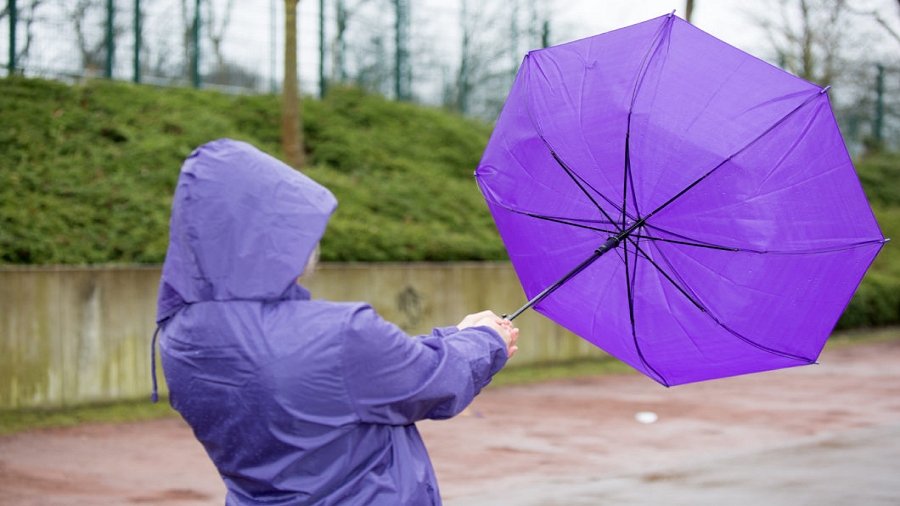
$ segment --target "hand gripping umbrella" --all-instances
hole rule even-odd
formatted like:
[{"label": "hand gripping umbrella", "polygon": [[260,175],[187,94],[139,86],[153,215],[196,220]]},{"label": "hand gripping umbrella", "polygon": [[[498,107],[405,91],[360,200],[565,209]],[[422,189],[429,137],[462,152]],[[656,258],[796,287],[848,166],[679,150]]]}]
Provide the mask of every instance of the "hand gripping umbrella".
[{"label": "hand gripping umbrella", "polygon": [[531,307],[665,386],[814,363],[836,322],[884,242],[837,127],[825,89],[791,75],[722,42],[671,14],[590,38],[531,52],[525,58],[475,174],[526,295],[532,299],[510,318]]}]

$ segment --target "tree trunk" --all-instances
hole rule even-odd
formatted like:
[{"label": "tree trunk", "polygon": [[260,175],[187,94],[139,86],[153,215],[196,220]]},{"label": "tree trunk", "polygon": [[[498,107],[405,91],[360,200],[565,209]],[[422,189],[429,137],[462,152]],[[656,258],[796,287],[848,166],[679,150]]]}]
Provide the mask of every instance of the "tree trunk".
[{"label": "tree trunk", "polygon": [[685,20],[690,23],[692,22],[691,17],[692,19],[692,15],[694,8],[694,0],[686,0],[685,13]]},{"label": "tree trunk", "polygon": [[301,118],[298,76],[297,43],[297,26],[296,19],[298,0],[285,0],[285,50],[282,101],[281,141],[282,147],[287,163],[299,171],[304,167],[305,161],[302,139]]}]

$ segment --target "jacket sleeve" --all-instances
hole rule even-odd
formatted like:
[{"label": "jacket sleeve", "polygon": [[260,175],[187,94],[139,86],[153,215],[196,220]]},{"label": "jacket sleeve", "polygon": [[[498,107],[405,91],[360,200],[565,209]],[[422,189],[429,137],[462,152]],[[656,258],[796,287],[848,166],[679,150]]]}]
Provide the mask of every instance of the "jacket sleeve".
[{"label": "jacket sleeve", "polygon": [[360,305],[350,314],[343,330],[342,351],[344,374],[349,395],[362,422],[398,425],[405,425],[427,418],[438,419],[449,418],[461,412],[504,365],[508,358],[505,343],[495,330],[485,327],[475,327],[462,330],[452,327],[436,329],[429,335],[411,338],[397,326],[384,320],[370,306]]}]

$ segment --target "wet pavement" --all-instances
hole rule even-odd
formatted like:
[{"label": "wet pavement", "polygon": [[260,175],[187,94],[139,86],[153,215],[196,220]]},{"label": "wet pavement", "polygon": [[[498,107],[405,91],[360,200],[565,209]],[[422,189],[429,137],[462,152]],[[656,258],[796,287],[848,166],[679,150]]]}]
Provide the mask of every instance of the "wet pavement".
[{"label": "wet pavement", "polygon": [[[485,392],[464,415],[448,423],[430,422],[420,425],[438,473],[446,506],[665,505],[900,505],[900,339],[889,342],[827,347],[816,365],[681,386],[666,389],[639,375],[609,376],[502,388]],[[649,423],[640,423],[644,413],[653,413]]]},{"label": "wet pavement", "polygon": [[[638,374],[609,375],[486,389],[460,417],[418,423],[436,470],[446,506],[669,505],[861,506],[900,505],[900,336],[883,342],[828,346],[817,365],[666,388]],[[36,430],[0,437],[0,506],[120,506],[137,505],[190,506],[223,505],[225,488],[186,424],[176,418],[118,425],[90,424],[69,428]]]},{"label": "wet pavement", "polygon": [[509,489],[445,501],[445,505],[500,506],[512,505],[529,506],[665,505],[676,506],[877,506],[900,505],[900,424],[892,426],[858,429],[810,437],[799,441],[759,450],[739,452],[727,457],[693,462],[634,473],[611,474],[586,479],[580,476],[543,482],[539,481]]}]

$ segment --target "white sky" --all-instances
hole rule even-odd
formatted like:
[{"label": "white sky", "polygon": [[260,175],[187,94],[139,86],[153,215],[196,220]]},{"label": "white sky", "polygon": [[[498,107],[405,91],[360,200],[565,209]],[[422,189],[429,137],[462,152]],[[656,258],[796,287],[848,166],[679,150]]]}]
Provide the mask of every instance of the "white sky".
[{"label": "white sky", "polygon": [[[571,24],[573,34],[578,38],[592,35],[640,22],[675,11],[676,15],[684,17],[684,1],[658,0],[624,1],[618,0],[572,0],[564,6],[558,7],[561,20]],[[759,35],[746,15],[740,11],[746,3],[733,0],[696,0],[692,20],[693,24],[727,42],[746,50],[758,42]]]},{"label": "white sky", "polygon": [[[534,3],[552,12],[551,43],[562,43],[619,28],[673,12],[684,17],[685,0],[568,0],[564,2],[551,0],[517,0],[522,10]],[[758,12],[776,0],[695,0],[692,23],[697,27],[760,58],[766,58],[769,48],[762,29],[753,21],[752,12]],[[417,36],[421,44],[423,38],[437,50],[451,55],[459,51],[459,16],[461,0],[409,0],[412,10],[414,43]],[[307,89],[316,82],[318,65],[318,0],[302,0],[300,4],[301,54],[301,77]],[[860,10],[876,10],[882,13],[883,17],[900,25],[900,17],[895,0],[850,0],[853,7]],[[487,1],[467,0],[471,12]],[[326,1],[326,16],[333,18],[333,2]],[[393,20],[393,12],[381,12],[382,17]],[[281,0],[269,0],[278,4],[278,15],[282,15]],[[345,0],[349,6],[361,0]],[[281,28],[280,17],[277,25]],[[383,6],[385,2],[376,3]]]},{"label": "white sky", "polygon": [[[684,0],[570,0],[566,2],[552,2],[552,8],[559,18],[560,29],[566,30],[565,39],[554,42],[561,42],[594,35],[637,23],[675,11],[676,15],[684,17]],[[758,41],[758,33],[742,10],[746,2],[734,0],[696,0],[692,20],[694,25],[734,45],[745,48]]]},{"label": "white sky", "polygon": [[[549,0],[521,0],[522,10],[532,1],[552,11],[551,39],[552,43],[561,43],[616,29],[675,11],[677,15],[684,16],[684,0],[569,0],[563,3]],[[764,46],[759,29],[754,26],[743,9],[747,2],[735,0],[696,0],[692,22],[700,28],[735,46],[755,54]],[[435,49],[451,54],[459,51],[459,20],[460,0],[410,0],[414,24],[423,22],[430,26],[425,36]],[[315,0],[301,0],[299,7],[301,78],[305,89],[314,88],[317,80],[318,62],[318,8],[319,2]],[[269,0],[277,12],[277,29],[281,34],[283,9],[281,0]],[[257,7],[254,12],[267,27],[270,23],[271,8],[261,10]],[[333,18],[331,2],[326,2],[326,17]],[[468,0],[470,10],[478,9],[478,0]],[[270,68],[259,68],[259,72],[270,75]],[[274,63],[280,73],[280,53]],[[385,12],[384,16],[393,19],[393,12]],[[350,31],[356,20],[351,19]],[[354,5],[353,0],[347,0],[347,4]],[[239,2],[235,9],[242,9]],[[246,18],[246,13],[237,19]]]},{"label": "white sky", "polygon": [[[684,16],[685,0],[467,0],[470,12],[490,4],[497,18],[503,18],[515,3],[523,13],[532,5],[551,13],[550,35],[552,44],[561,43],[616,29],[675,11],[677,15]],[[270,80],[280,82],[283,51],[283,0],[232,0],[232,17],[224,42],[225,57]],[[430,54],[424,66],[422,58],[414,59],[418,76],[424,80],[440,81],[441,66],[453,68],[459,60],[460,42],[460,7],[463,0],[409,0],[412,12],[412,51]],[[767,59],[770,49],[762,31],[752,19],[749,8],[757,11],[778,0],[696,0],[692,22],[699,28],[760,58]],[[298,9],[301,84],[305,93],[317,92],[319,60],[319,0],[301,0]],[[154,0],[140,3],[146,14],[145,43],[158,48],[161,43],[177,54],[180,42],[180,0]],[[348,27],[348,34],[373,33],[372,27],[382,27],[380,33],[393,45],[393,10],[387,0],[344,0],[349,7],[367,1],[368,13],[357,10]],[[857,10],[877,10],[900,29],[900,14],[895,0],[847,0]],[[898,65],[897,51],[900,47],[869,19],[868,29],[882,35],[880,40],[866,41],[866,51],[874,51],[888,55],[886,65]],[[52,61],[37,63],[51,68],[62,64],[77,65],[77,60],[71,52],[56,54],[37,45],[34,54],[41,54]],[[117,45],[117,73],[126,79],[131,73],[129,39]],[[127,0],[116,0],[117,16],[122,26],[129,26],[133,4]],[[326,39],[329,43],[334,35],[335,1],[326,0]],[[6,51],[9,30],[5,23],[0,23],[0,49]],[[505,20],[501,19],[493,36],[502,41]],[[46,6],[71,6],[74,0],[58,0]],[[59,46],[55,35],[45,37],[51,48]],[[47,25],[46,33],[57,34],[57,26]],[[228,0],[212,0],[223,7]],[[521,57],[528,48],[523,47]]]}]

